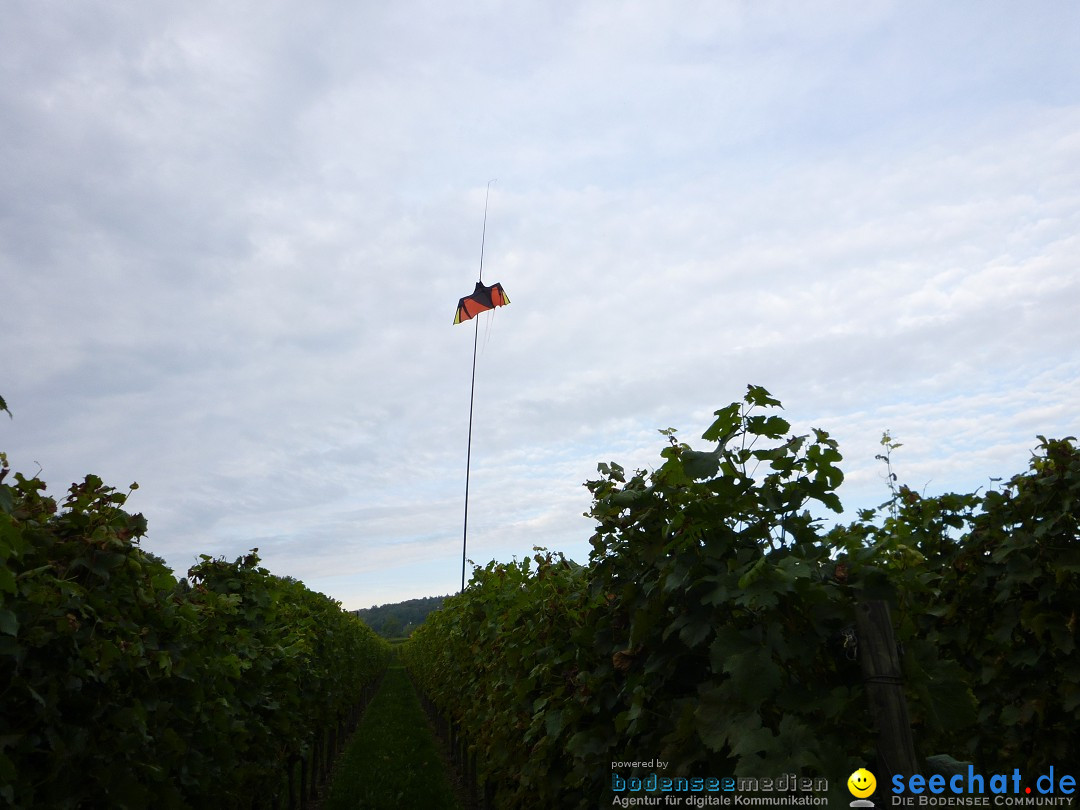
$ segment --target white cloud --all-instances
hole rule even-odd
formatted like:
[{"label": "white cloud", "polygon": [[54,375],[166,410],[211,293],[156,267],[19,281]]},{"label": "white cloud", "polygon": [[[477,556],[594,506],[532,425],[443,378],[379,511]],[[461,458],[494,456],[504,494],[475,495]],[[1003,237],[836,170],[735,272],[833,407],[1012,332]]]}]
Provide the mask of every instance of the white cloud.
[{"label": "white cloud", "polygon": [[478,266],[485,183],[492,185],[483,278],[504,283],[513,303],[480,323],[470,516],[470,557],[522,557],[536,544],[588,556],[587,479],[599,460],[652,467],[662,443],[655,429],[674,425],[691,441],[750,382],[769,387],[798,425],[827,428],[843,443],[849,507],[883,500],[877,440],[887,427],[904,443],[896,464],[913,487],[969,489],[1023,470],[1036,434],[1077,434],[1077,243],[1080,177],[1080,27],[1073,6],[1048,1],[1030,7],[836,2],[825,9],[790,3],[587,3],[564,13],[545,3],[456,7],[416,1],[387,7],[276,4],[167,6],[9,4],[0,22],[0,302],[6,334],[3,392],[17,419],[0,421],[0,442],[21,470],[40,462],[54,494],[90,470],[121,487],[140,481],[131,506],[150,518],[149,547],[183,570],[200,552],[236,556],[257,545],[271,570],[300,577],[354,607],[453,590],[458,582],[473,325],[451,326],[455,300],[471,290]]}]

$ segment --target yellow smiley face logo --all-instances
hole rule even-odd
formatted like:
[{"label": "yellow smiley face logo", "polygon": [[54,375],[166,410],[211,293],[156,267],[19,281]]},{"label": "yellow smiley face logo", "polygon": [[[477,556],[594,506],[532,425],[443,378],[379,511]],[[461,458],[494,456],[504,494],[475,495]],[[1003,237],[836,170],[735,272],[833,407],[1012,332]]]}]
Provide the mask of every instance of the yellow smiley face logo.
[{"label": "yellow smiley face logo", "polygon": [[873,793],[876,787],[876,778],[871,772],[864,768],[861,768],[851,774],[847,782],[848,788],[852,795],[858,798],[865,798]]}]

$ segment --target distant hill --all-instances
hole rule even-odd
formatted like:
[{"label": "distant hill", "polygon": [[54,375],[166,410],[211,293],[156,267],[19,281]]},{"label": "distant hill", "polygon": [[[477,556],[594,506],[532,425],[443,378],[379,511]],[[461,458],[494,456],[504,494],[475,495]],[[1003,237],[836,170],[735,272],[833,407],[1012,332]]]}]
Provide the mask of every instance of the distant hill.
[{"label": "distant hill", "polygon": [[379,635],[386,638],[395,638],[407,636],[424,621],[429,613],[439,608],[448,596],[439,596],[407,600],[402,602],[375,606],[365,609],[360,609],[353,612]]}]

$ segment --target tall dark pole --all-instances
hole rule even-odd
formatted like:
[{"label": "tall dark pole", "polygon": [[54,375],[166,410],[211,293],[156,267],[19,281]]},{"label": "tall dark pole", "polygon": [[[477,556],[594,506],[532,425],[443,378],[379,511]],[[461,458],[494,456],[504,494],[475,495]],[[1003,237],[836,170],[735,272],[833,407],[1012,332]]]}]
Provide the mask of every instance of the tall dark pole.
[{"label": "tall dark pole", "polygon": [[[471,439],[472,431],[478,337],[478,317],[474,317],[475,324],[470,396],[466,478],[464,516],[461,585],[461,592],[465,587],[465,582],[469,487],[471,460]],[[496,180],[489,180],[486,190],[479,272],[479,280],[482,284],[482,276],[484,252],[486,237],[486,224],[490,186]]]},{"label": "tall dark pole", "polygon": [[472,380],[470,398],[467,461],[465,497],[463,537],[462,570],[461,589],[463,592],[465,585],[466,551],[469,495],[469,486],[471,455],[471,440],[473,416],[473,407],[475,387],[475,377],[478,331],[478,318],[473,318],[476,323],[476,328],[474,332],[474,348],[472,370]]}]

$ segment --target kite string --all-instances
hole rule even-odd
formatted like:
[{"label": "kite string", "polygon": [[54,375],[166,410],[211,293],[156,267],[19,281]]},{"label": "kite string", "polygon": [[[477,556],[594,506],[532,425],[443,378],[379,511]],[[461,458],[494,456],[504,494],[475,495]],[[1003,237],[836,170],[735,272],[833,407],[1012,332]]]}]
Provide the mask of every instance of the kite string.
[{"label": "kite string", "polygon": [[497,181],[497,179],[488,180],[485,196],[485,203],[483,223],[481,251],[479,270],[479,280],[482,284],[482,276],[484,257],[484,251],[486,239],[486,223],[488,211],[488,204],[491,184]]},{"label": "kite string", "polygon": [[[479,280],[482,285],[482,276],[486,238],[486,223],[488,216],[488,209],[490,192],[490,188],[493,183],[497,182],[497,178],[488,181],[485,194],[485,202],[482,233],[481,250],[479,270]],[[485,353],[490,334],[490,317],[485,325],[485,341],[482,349],[481,354]],[[491,308],[492,315],[494,315],[495,308]]]},{"label": "kite string", "polygon": [[485,353],[489,341],[492,322],[494,319],[497,308],[493,308],[490,310],[491,316],[485,319],[486,323],[485,328],[485,341],[481,349],[481,356]]}]

